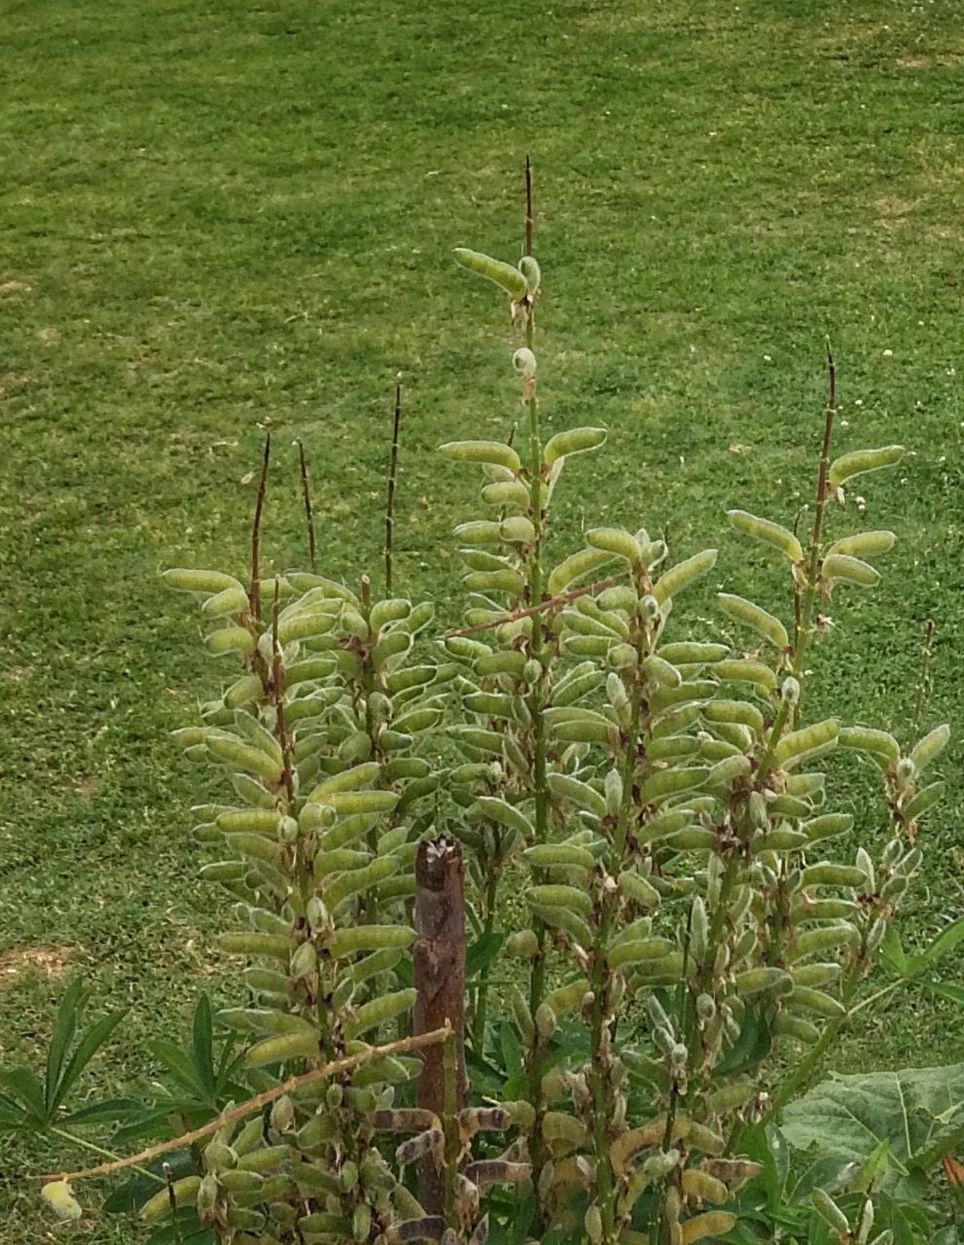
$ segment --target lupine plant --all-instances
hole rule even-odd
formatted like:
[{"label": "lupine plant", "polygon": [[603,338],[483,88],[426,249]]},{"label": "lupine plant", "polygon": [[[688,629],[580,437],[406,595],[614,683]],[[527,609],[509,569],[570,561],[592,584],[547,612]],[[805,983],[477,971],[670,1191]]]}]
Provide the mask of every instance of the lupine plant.
[{"label": "lupine plant", "polygon": [[[809,533],[735,509],[726,516],[739,538],[761,541],[786,569],[786,597],[771,610],[732,591],[716,598],[737,645],[694,639],[684,615],[686,589],[715,565],[712,547],[679,562],[646,529],[588,528],[582,547],[557,560],[547,552],[552,500],[570,456],[600,450],[605,430],[581,426],[542,440],[536,319],[543,283],[534,253],[528,167],[525,253],[517,265],[458,249],[456,261],[501,289],[519,342],[510,362],[525,412],[518,439],[458,441],[441,447],[447,460],[481,465],[483,515],[456,528],[467,595],[463,626],[430,642],[433,607],[305,571],[260,577],[260,515],[269,464],[265,455],[248,584],[216,571],[170,570],[165,581],[198,601],[209,653],[240,662],[240,674],[178,735],[189,759],[222,773],[226,799],[196,808],[204,877],[234,895],[236,926],[220,936],[221,949],[245,958],[243,998],[218,1019],[243,1044],[251,1102],[222,1114],[191,1152],[191,1173],[165,1182],[142,1210],[162,1230],[234,1245],[588,1240],[593,1245],[683,1245],[725,1237],[738,1224],[741,1186],[760,1177],[759,1138],[825,1062],[921,862],[921,820],[941,795],[927,771],[949,738],[941,725],[906,747],[885,731],[805,715],[808,660],[829,629],[824,610],[833,593],[876,584],[875,559],[895,543],[890,531],[843,532],[851,481],[901,460],[900,446],[832,455],[836,402],[833,360]],[[466,857],[475,964],[466,1026],[470,1100],[463,1100],[455,1038],[447,1034],[442,1112],[427,1111],[412,1092],[422,1064],[411,1052],[414,864],[420,843],[456,838]],[[851,846],[852,817],[840,810],[820,761],[835,749],[857,750],[880,770],[883,809],[873,845]],[[816,1191],[814,1213],[842,1241],[888,1245],[890,1228],[874,1236],[872,1188],[853,1223],[825,1189]],[[440,1205],[424,1205],[412,1172],[425,1163],[439,1172]],[[526,916],[507,925],[506,880],[523,893]],[[74,1214],[69,1186],[60,1181],[47,1196]]]}]

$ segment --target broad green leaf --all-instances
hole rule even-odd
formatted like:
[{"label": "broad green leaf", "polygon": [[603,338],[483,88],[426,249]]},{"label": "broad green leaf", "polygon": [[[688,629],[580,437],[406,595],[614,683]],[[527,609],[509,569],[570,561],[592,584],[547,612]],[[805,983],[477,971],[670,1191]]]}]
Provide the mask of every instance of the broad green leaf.
[{"label": "broad green leaf", "polygon": [[119,1010],[100,1019],[84,1034],[71,1055],[53,1097],[53,1107],[59,1106],[80,1075],[100,1048],[104,1045],[126,1014],[126,1010]]},{"label": "broad green leaf", "polygon": [[57,1092],[66,1057],[75,1034],[78,1020],[87,997],[81,979],[77,977],[68,987],[60,1004],[48,1049],[46,1070],[45,1093],[45,1102],[48,1110],[52,1110],[58,1098]]},{"label": "broad green leaf", "polygon": [[465,973],[468,979],[491,964],[498,955],[504,940],[504,934],[490,930],[471,944],[466,951]]},{"label": "broad green leaf", "polygon": [[143,1103],[132,1099],[113,1099],[93,1104],[58,1120],[61,1125],[68,1127],[89,1124],[126,1120],[143,1110]]},{"label": "broad green leaf", "polygon": [[751,1069],[763,1061],[769,1053],[772,1043],[772,1034],[770,1024],[763,1012],[747,1009],[740,1032],[734,1044],[716,1067],[715,1072],[717,1076],[730,1075]]},{"label": "broad green leaf", "polygon": [[959,1006],[964,1007],[964,986],[960,986],[950,983],[944,983],[925,980],[919,983],[930,991],[955,1003]]},{"label": "broad green leaf", "polygon": [[893,925],[889,925],[887,929],[880,948],[880,957],[886,967],[901,977],[908,975],[909,967],[909,960],[904,950],[899,936]]},{"label": "broad green leaf", "polygon": [[804,1150],[817,1146],[822,1154],[837,1155],[863,1164],[882,1142],[888,1142],[892,1166],[881,1175],[881,1187],[899,1196],[914,1196],[917,1182],[910,1179],[912,1168],[935,1162],[964,1127],[964,1063],[943,1068],[907,1069],[902,1071],[840,1076],[822,1083],[784,1110],[784,1132],[792,1146]]},{"label": "broad green leaf", "polygon": [[196,1066],[187,1054],[173,1043],[162,1040],[154,1040],[147,1045],[151,1055],[162,1063],[180,1087],[192,1095],[196,1095],[203,1099],[205,1095],[205,1087],[199,1080]]},{"label": "broad green leaf", "polygon": [[0,1067],[0,1085],[24,1108],[32,1126],[43,1126],[49,1117],[45,1104],[44,1088],[34,1073],[28,1068],[22,1066]]},{"label": "broad green leaf", "polygon": [[193,1021],[193,1051],[196,1068],[209,1097],[213,1097],[215,1090],[215,1071],[213,1059],[213,1025],[211,1005],[207,996],[202,994],[196,1006]]},{"label": "broad green leaf", "polygon": [[933,964],[939,959],[953,952],[964,940],[964,916],[942,931],[922,954],[921,959],[928,964]]}]

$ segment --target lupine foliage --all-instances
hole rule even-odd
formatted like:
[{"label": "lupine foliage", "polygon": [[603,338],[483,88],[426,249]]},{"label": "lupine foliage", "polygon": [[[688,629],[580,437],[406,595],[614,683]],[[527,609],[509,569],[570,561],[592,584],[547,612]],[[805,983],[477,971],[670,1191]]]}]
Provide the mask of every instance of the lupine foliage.
[{"label": "lupine foliage", "polygon": [[[246,962],[239,1003],[217,1017],[244,1052],[244,1068],[221,1062],[254,1093],[272,1093],[287,1077],[411,1032],[414,860],[420,840],[448,832],[461,842],[468,866],[472,944],[468,1066],[474,1081],[472,1106],[439,1117],[414,1105],[418,1058],[390,1055],[273,1098],[270,1108],[218,1129],[141,1208],[161,1240],[280,1243],[587,1239],[594,1245],[685,1245],[755,1228],[741,1217],[741,1190],[765,1177],[767,1128],[822,1063],[883,943],[920,862],[925,815],[941,795],[931,767],[949,738],[944,725],[905,746],[888,732],[806,715],[807,663],[829,626],[822,611],[834,592],[873,587],[893,533],[845,531],[850,482],[901,460],[897,446],[832,456],[833,369],[809,533],[734,509],[727,517],[738,538],[762,542],[786,569],[787,595],[770,610],[733,592],[718,594],[720,618],[735,644],[697,640],[685,616],[686,589],[715,564],[712,547],[680,562],[649,531],[590,527],[583,546],[553,565],[545,555],[553,495],[570,456],[602,448],[604,429],[577,427],[542,441],[535,314],[543,291],[530,237],[518,266],[459,250],[457,261],[502,288],[521,339],[511,362],[526,414],[517,444],[470,439],[441,447],[447,461],[481,466],[483,513],[456,528],[467,597],[462,630],[432,638],[433,607],[300,571],[261,581],[256,556],[249,585],[217,571],[168,570],[167,583],[198,601],[210,654],[240,664],[240,675],[178,735],[189,759],[223,774],[221,801],[196,808],[203,876],[236,896],[236,924],[219,942]],[[835,749],[857,750],[880,770],[882,836],[858,848],[820,762]],[[815,1187],[810,1239],[887,1243],[894,1228],[875,1232],[872,1176],[850,1217],[824,1186]],[[444,1213],[429,1213],[414,1194],[413,1166],[427,1155],[447,1173]],[[68,1184],[49,1184],[47,1199],[66,1216],[78,1213]],[[525,900],[522,919],[505,927],[510,889]],[[210,1019],[195,1032],[194,1054],[212,1044]],[[224,1105],[227,1083],[207,1106],[209,1119]]]}]

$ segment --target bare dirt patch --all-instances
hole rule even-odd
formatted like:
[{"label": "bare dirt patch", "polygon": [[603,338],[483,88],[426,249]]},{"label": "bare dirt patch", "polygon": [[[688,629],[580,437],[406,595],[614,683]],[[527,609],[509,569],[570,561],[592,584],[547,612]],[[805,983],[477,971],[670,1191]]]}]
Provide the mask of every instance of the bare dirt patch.
[{"label": "bare dirt patch", "polygon": [[20,978],[31,972],[38,972],[50,978],[57,979],[64,976],[75,953],[74,948],[63,946],[23,946],[11,948],[0,953],[0,991],[15,984]]}]

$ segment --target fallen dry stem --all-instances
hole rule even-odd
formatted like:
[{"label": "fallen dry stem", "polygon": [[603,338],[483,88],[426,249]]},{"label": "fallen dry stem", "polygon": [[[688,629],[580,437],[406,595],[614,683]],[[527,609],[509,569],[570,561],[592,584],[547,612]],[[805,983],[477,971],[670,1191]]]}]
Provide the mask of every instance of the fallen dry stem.
[{"label": "fallen dry stem", "polygon": [[291,1077],[277,1087],[261,1093],[239,1105],[228,1109],[201,1127],[175,1138],[148,1148],[135,1155],[78,1171],[43,1175],[31,1178],[46,1183],[54,1181],[72,1182],[81,1179],[102,1176],[150,1161],[163,1154],[188,1147],[210,1135],[225,1125],[237,1122],[253,1114],[272,1102],[305,1086],[350,1071],[373,1060],[419,1049],[445,1041],[451,1030],[449,1024],[435,1030],[369,1049],[352,1056],[333,1061],[305,1073]]}]

